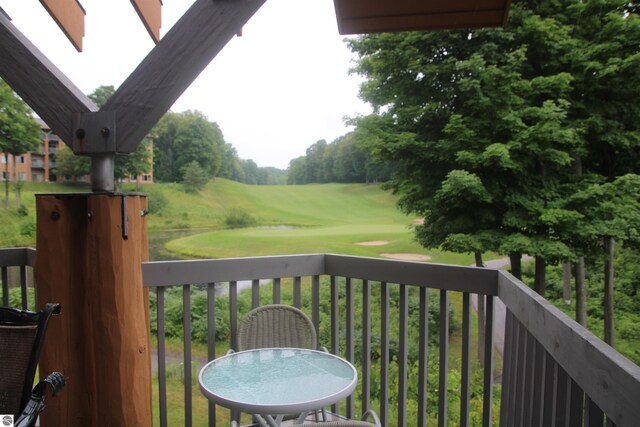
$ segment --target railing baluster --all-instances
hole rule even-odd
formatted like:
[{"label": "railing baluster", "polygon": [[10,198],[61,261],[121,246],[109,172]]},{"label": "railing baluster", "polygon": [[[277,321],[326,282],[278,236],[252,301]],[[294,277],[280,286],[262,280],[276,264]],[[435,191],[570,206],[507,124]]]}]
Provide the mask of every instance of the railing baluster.
[{"label": "railing baluster", "polygon": [[253,309],[257,308],[260,304],[260,280],[256,279],[252,280],[252,309]]},{"label": "railing baluster", "polygon": [[321,330],[320,329],[320,276],[314,275],[312,278],[312,321],[317,331]]},{"label": "railing baluster", "polygon": [[[238,325],[238,305],[237,300],[238,296],[237,285],[237,281],[229,281],[229,313],[230,335],[230,349],[237,350],[238,348],[238,339],[237,335]],[[239,421],[240,413],[236,410],[230,410],[231,420]]]},{"label": "railing baluster", "polygon": [[603,427],[605,419],[604,415],[601,409],[586,395],[585,402],[585,427]]},{"label": "railing baluster", "polygon": [[237,281],[229,281],[229,314],[230,336],[230,349],[237,350],[238,348],[237,333],[238,323],[237,300]]},{"label": "railing baluster", "polygon": [[500,425],[507,425],[508,420],[509,408],[512,402],[512,381],[513,377],[512,373],[515,338],[514,331],[514,325],[515,321],[512,312],[507,309],[505,319],[505,337],[503,355],[503,364],[502,385],[500,411],[500,416],[499,421]]},{"label": "railing baluster", "polygon": [[548,426],[552,425],[555,419],[557,386],[558,379],[557,374],[558,366],[550,353],[546,353],[545,372],[545,386],[543,406],[543,426]]},{"label": "railing baluster", "polygon": [[7,267],[1,267],[2,286],[3,294],[3,306],[9,306],[9,290],[8,275],[8,271]]},{"label": "railing baluster", "polygon": [[570,393],[570,411],[569,418],[570,416],[569,425],[572,427],[582,427],[583,423],[584,403],[584,393],[575,381],[571,380],[570,385],[571,390]]},{"label": "railing baluster", "polygon": [[483,426],[488,427],[492,426],[492,407],[493,385],[493,356],[494,350],[493,346],[494,324],[494,296],[487,295],[485,299],[485,329],[484,382],[483,411]]},{"label": "railing baluster", "polygon": [[185,416],[185,427],[192,427],[192,397],[191,348],[191,314],[190,285],[183,285],[183,320],[184,342],[183,374],[184,380],[184,396],[185,406],[184,410]]},{"label": "railing baluster", "polygon": [[20,276],[21,298],[21,304],[23,310],[28,310],[28,287],[26,270],[26,266],[23,265],[19,267]]},{"label": "railing baluster", "polygon": [[546,352],[536,339],[534,348],[535,352],[535,365],[533,377],[534,381],[534,385],[532,397],[533,401],[532,404],[531,425],[542,427],[543,396],[543,391],[545,387],[545,382],[546,378],[545,374]]},{"label": "railing baluster", "polygon": [[428,289],[422,286],[419,291],[419,342],[419,352],[418,356],[419,360],[418,387],[418,414],[417,427],[426,427],[427,417],[427,400],[428,366]]},{"label": "railing baluster", "polygon": [[383,427],[387,427],[389,414],[388,408],[389,394],[389,306],[389,288],[387,282],[381,282],[380,322],[381,334],[380,340],[381,344],[380,377],[380,419]]},{"label": "railing baluster", "polygon": [[[215,332],[216,328],[215,291],[215,283],[209,283],[207,287],[207,337],[208,341],[207,345],[208,357],[208,361],[215,359],[216,354],[215,343],[216,339]],[[208,401],[208,409],[209,427],[216,427],[216,406],[212,401]]]},{"label": "railing baluster", "polygon": [[398,403],[397,407],[398,413],[398,426],[403,427],[407,425],[406,410],[407,401],[408,355],[408,331],[409,327],[408,314],[408,287],[402,283],[399,287],[400,298],[399,296],[399,343],[398,366]]},{"label": "railing baluster", "polygon": [[467,293],[463,293],[462,314],[462,354],[461,377],[461,393],[460,397],[461,401],[460,410],[460,425],[464,427],[469,425],[469,407],[470,395],[471,359],[471,318],[470,295]]},{"label": "railing baluster", "polygon": [[449,329],[449,314],[448,310],[449,304],[449,296],[447,290],[440,290],[440,343],[439,362],[440,366],[439,371],[439,401],[438,426],[443,427],[447,425],[448,401],[448,363],[449,341],[448,333]]},{"label": "railing baluster", "polygon": [[370,310],[371,312],[371,288],[368,280],[363,280],[362,283],[362,378],[361,382],[362,386],[362,410],[365,411],[370,409],[371,379],[371,321]]},{"label": "railing baluster", "polygon": [[273,303],[276,304],[280,304],[281,300],[281,279],[279,278],[274,278],[272,284],[273,282]]},{"label": "railing baluster", "polygon": [[165,344],[165,326],[164,303],[165,287],[159,287],[156,289],[157,301],[156,307],[157,311],[157,355],[158,361],[159,403],[160,427],[168,427],[167,414],[167,399],[166,376],[166,361],[165,357],[166,353]]},{"label": "railing baluster", "polygon": [[527,332],[524,326],[519,321],[518,325],[519,331],[517,355],[517,368],[515,374],[514,393],[515,397],[514,414],[514,421],[515,425],[522,425],[523,408],[524,398],[524,380],[527,367],[526,350],[527,336]]},{"label": "railing baluster", "polygon": [[556,405],[555,423],[556,427],[569,426],[570,404],[570,382],[571,380],[564,369],[558,366],[557,378],[558,378],[557,382],[556,397],[555,401]]},{"label": "railing baluster", "polygon": [[[339,355],[340,348],[339,347],[340,338],[339,329],[339,293],[338,278],[332,275],[330,278],[331,306],[331,337],[330,350],[332,354]],[[338,404],[331,405],[331,412],[338,413]]]},{"label": "railing baluster", "polygon": [[[346,347],[346,358],[349,362],[354,363],[354,319],[354,286],[351,278],[346,278]],[[354,393],[353,393],[346,398],[346,416],[349,418],[354,418],[355,404]]]},{"label": "railing baluster", "polygon": [[524,387],[523,420],[524,425],[530,425],[531,419],[533,400],[533,372],[535,368],[535,339],[531,334],[527,334],[527,353],[526,357],[527,361],[527,365],[525,370]]},{"label": "railing baluster", "polygon": [[301,280],[300,276],[296,276],[293,280],[293,304],[296,308],[300,308],[301,306]]}]

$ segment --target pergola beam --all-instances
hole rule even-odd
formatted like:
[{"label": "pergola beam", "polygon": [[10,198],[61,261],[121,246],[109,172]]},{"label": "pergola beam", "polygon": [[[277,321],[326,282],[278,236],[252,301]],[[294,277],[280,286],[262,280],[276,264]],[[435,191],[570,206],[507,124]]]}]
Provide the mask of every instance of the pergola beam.
[{"label": "pergola beam", "polygon": [[13,25],[5,14],[0,13],[0,70],[0,75],[23,100],[65,141],[71,142],[72,138],[72,118],[75,113],[88,113],[98,109],[94,103],[78,88],[41,52]]},{"label": "pergola beam", "polygon": [[135,150],[143,138],[211,61],[260,7],[266,0],[197,0],[192,6],[163,38],[107,102],[101,110],[114,112],[118,136],[116,142],[117,153],[129,153]]}]

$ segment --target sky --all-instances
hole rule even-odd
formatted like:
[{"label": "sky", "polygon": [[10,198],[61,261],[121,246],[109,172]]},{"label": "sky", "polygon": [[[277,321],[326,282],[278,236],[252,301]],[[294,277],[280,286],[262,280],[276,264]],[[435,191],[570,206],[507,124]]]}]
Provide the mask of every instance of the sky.
[{"label": "sky", "polygon": [[[243,37],[234,37],[174,104],[171,111],[199,110],[220,126],[226,141],[235,147],[241,159],[253,159],[259,167],[271,166],[286,170],[290,160],[305,155],[306,149],[322,138],[329,143],[352,129],[344,124],[344,117],[371,113],[371,108],[357,97],[361,77],[348,74],[355,58],[338,32],[333,0],[268,0],[243,28]],[[155,45],[128,0],[79,0],[86,12],[83,52],[78,53],[38,0],[0,0],[0,5],[11,18],[13,24],[87,95],[100,85],[119,86]],[[161,36],[165,34],[194,0],[163,0]]]}]

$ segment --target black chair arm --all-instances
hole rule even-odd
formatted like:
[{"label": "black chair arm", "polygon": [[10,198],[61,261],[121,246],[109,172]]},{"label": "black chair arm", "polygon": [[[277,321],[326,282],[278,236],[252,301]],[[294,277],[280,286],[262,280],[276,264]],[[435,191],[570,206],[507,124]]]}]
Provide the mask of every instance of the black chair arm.
[{"label": "black chair arm", "polygon": [[44,401],[45,397],[46,387],[48,385],[52,388],[53,396],[54,396],[64,387],[65,381],[63,375],[58,372],[54,372],[38,383],[34,388],[30,399],[15,423],[15,427],[31,427],[35,426],[38,416],[45,407]]}]

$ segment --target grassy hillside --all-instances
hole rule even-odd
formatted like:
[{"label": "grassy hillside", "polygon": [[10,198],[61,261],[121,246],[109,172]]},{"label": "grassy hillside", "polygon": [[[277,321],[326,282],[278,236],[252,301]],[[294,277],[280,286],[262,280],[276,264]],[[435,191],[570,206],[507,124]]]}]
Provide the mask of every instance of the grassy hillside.
[{"label": "grassy hillside", "polygon": [[399,212],[395,207],[395,198],[390,194],[373,185],[353,184],[334,184],[291,186],[252,186],[222,179],[217,179],[208,184],[200,194],[185,193],[182,186],[178,184],[156,184],[149,188],[150,199],[157,198],[167,198],[171,209],[163,209],[150,220],[150,228],[166,229],[175,228],[216,228],[224,226],[224,216],[232,209],[239,209],[248,213],[256,219],[258,225],[287,225],[303,227],[310,226],[328,226],[352,223],[357,216],[359,223],[369,223],[410,224],[411,220]]},{"label": "grassy hillside", "polygon": [[[188,257],[226,257],[328,252],[379,257],[383,253],[411,253],[427,255],[435,262],[469,264],[473,262],[470,256],[444,253],[437,251],[426,251],[413,241],[412,225],[416,218],[409,218],[396,209],[396,198],[376,185],[354,184],[329,184],[294,186],[252,186],[222,179],[213,180],[198,194],[187,193],[181,184],[155,184],[141,187],[150,196],[149,232],[151,236],[164,230],[183,229],[203,229],[203,233],[175,240],[166,246],[172,251]],[[87,185],[25,183],[22,193],[22,200],[27,212],[18,213],[15,208],[0,209],[0,220],[5,224],[0,235],[0,247],[35,245],[35,193],[46,194],[91,191]],[[233,212],[241,212],[256,220],[252,228],[228,229],[224,219]],[[385,245],[360,245],[356,243],[385,240]],[[13,192],[10,197],[10,205],[15,207]],[[135,190],[133,184],[124,190]]]}]

